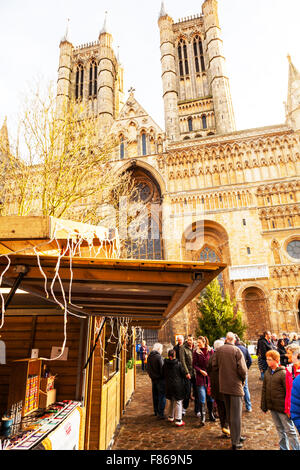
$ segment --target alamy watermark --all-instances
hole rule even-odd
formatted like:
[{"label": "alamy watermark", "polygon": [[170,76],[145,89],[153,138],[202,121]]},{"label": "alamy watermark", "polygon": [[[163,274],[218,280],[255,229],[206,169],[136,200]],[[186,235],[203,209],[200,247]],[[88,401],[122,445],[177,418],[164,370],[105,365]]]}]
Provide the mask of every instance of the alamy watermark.
[{"label": "alamy watermark", "polygon": [[181,244],[184,240],[185,250],[196,250],[200,249],[204,242],[204,204],[198,202],[194,207],[185,207],[179,208],[173,204],[163,203],[151,203],[146,205],[142,202],[133,202],[125,196],[120,198],[118,211],[111,205],[99,206],[97,213],[102,222],[98,225],[105,225],[112,229],[118,229],[118,235],[120,240],[125,240],[130,239],[135,240],[152,239],[150,240],[162,239],[176,242]]}]

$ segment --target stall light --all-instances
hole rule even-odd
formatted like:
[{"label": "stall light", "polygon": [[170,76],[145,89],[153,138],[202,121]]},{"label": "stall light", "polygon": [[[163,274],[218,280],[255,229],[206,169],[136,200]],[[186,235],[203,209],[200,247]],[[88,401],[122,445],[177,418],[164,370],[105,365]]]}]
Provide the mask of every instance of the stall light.
[{"label": "stall light", "polygon": [[[11,288],[0,288],[0,293],[5,294],[9,294],[11,290]],[[27,294],[29,293],[20,289],[17,289],[16,292],[16,294]]]}]

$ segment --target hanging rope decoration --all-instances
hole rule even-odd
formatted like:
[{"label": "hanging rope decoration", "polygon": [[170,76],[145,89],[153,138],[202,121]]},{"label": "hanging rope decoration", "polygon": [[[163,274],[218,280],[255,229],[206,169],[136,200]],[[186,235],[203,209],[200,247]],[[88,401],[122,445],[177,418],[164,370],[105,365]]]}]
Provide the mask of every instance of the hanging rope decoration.
[{"label": "hanging rope decoration", "polygon": [[[67,329],[68,315],[75,316],[81,318],[88,318],[84,315],[80,315],[70,311],[70,305],[79,309],[83,308],[72,303],[72,294],[73,272],[72,266],[74,257],[82,257],[82,245],[87,244],[90,257],[97,258],[101,252],[107,259],[112,258],[120,258],[120,245],[119,240],[116,236],[112,237],[106,237],[104,233],[99,233],[93,228],[82,233],[71,229],[62,222],[64,221],[57,220],[53,237],[48,241],[16,251],[6,254],[0,255],[0,258],[6,258],[7,262],[6,266],[0,275],[0,288],[2,285],[4,277],[11,265],[10,255],[14,255],[31,250],[36,255],[38,267],[44,280],[44,289],[46,298],[51,299],[64,311],[63,342],[60,354],[54,358],[39,358],[48,361],[53,361],[59,359],[64,353],[67,340]],[[57,245],[55,252],[57,259],[54,275],[52,280],[48,278],[42,266],[41,255],[46,252],[53,251],[52,245],[55,241]],[[60,270],[61,260],[68,255],[69,263],[70,277],[67,297],[60,275]],[[3,294],[0,289],[1,305],[1,314],[0,329],[3,327],[5,319],[5,300]],[[120,332],[121,326],[128,330],[128,325],[131,319],[121,319],[118,326],[119,318],[117,321],[117,331]],[[66,233],[66,245],[63,250],[59,243],[58,231]],[[62,301],[57,298],[54,291],[54,286],[56,282],[59,284]],[[110,339],[114,337],[118,342],[117,347],[121,347],[121,338],[114,336],[113,327]],[[103,346],[100,339],[100,348],[103,354],[106,345]],[[99,332],[101,325],[97,324],[96,329]],[[94,242],[95,238],[98,246],[95,247]]]},{"label": "hanging rope decoration", "polygon": [[[132,327],[130,324],[132,320],[130,317],[106,317],[106,324],[108,324],[110,329],[110,334],[105,340],[109,345],[115,344],[115,348],[114,352],[109,355],[119,361],[121,360],[121,353],[122,349],[125,353],[132,352],[124,345],[129,345],[133,346],[133,339],[142,338],[145,331],[139,326]],[[106,348],[102,341],[101,336],[99,339],[99,357],[105,357]],[[95,337],[100,330],[100,324],[96,322],[95,329]],[[115,334],[116,331],[117,337]]]},{"label": "hanging rope decoration", "polygon": [[[5,305],[5,300],[2,292],[0,290],[1,298],[1,321],[0,328],[2,328],[4,324]],[[2,255],[5,256],[8,262],[7,266],[1,274],[0,279],[0,288],[1,286],[3,281],[3,277],[10,267],[11,262],[10,258],[6,255]]]}]

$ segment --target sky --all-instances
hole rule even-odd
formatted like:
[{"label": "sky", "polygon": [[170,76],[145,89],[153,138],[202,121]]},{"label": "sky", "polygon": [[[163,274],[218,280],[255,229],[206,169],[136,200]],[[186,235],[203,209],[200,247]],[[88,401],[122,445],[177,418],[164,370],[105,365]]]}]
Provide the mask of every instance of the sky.
[{"label": "sky", "polygon": [[[115,52],[119,46],[120,59],[124,68],[126,100],[130,86],[135,88],[135,97],[156,122],[164,129],[164,124],[158,20],[161,0],[67,0],[0,0],[0,128],[7,115],[9,132],[13,132],[22,97],[30,85],[36,80],[56,82],[59,57],[59,43],[65,32],[68,17],[70,21],[70,39],[74,46],[97,40],[104,21],[106,10],[108,28],[113,36]],[[296,67],[300,70],[300,30],[299,26],[300,0],[219,0],[219,16],[237,128],[239,130],[284,123],[285,117],[284,102],[287,98],[288,70],[287,54],[290,54]],[[202,0],[165,0],[166,11],[175,20],[202,12]]]}]

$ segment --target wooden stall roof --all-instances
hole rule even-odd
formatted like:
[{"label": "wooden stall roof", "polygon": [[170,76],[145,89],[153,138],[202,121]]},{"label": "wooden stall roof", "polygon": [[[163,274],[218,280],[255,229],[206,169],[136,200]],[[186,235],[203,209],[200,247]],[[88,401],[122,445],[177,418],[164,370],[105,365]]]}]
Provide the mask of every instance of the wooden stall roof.
[{"label": "wooden stall roof", "polygon": [[[70,282],[72,277],[71,301],[68,305],[68,310],[74,314],[121,317],[131,317],[133,325],[151,329],[159,329],[166,321],[177,313],[201,292],[210,281],[219,275],[226,265],[219,263],[165,261],[132,260],[88,258],[76,257],[71,259],[66,256],[61,258],[59,272],[61,283],[56,279],[52,290],[57,300],[63,304],[63,291],[68,301]],[[11,287],[14,283],[22,266],[26,266],[28,270],[19,288],[32,295],[21,293],[15,294],[6,314],[55,314],[63,312],[55,302],[50,287],[51,283],[54,278],[58,257],[40,254],[39,260],[36,255],[20,253],[8,255],[12,263],[3,276],[2,287]],[[26,244],[38,239],[33,225],[27,233],[25,239],[20,231],[18,241]],[[0,234],[0,242],[5,248],[10,240],[3,230]],[[0,255],[0,274],[7,268],[7,258]],[[45,291],[45,276],[48,278]],[[43,269],[43,274],[39,266],[39,261]],[[48,299],[46,291],[50,294]],[[6,228],[11,230],[11,226]]]},{"label": "wooden stall roof", "polygon": [[39,216],[2,216],[0,219],[0,254],[8,254],[21,251],[26,250],[25,254],[34,254],[34,246],[40,253],[47,254],[57,251],[58,247],[57,241],[62,248],[69,237],[76,241],[80,235],[93,242],[93,246],[99,246],[100,240],[105,245],[109,244],[111,239],[118,243],[115,231],[112,231],[105,227],[92,225],[53,217]]}]

